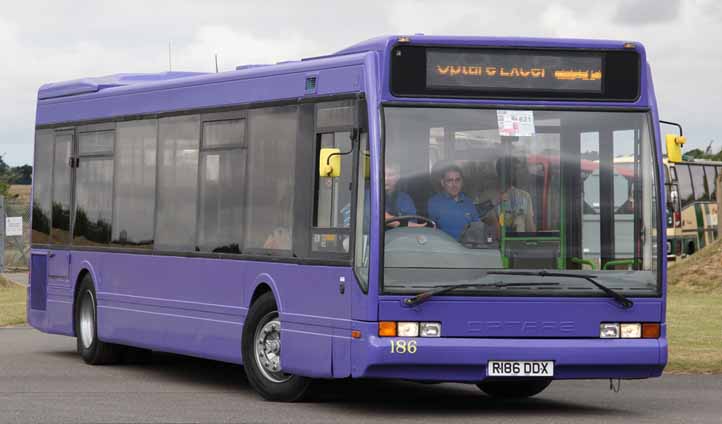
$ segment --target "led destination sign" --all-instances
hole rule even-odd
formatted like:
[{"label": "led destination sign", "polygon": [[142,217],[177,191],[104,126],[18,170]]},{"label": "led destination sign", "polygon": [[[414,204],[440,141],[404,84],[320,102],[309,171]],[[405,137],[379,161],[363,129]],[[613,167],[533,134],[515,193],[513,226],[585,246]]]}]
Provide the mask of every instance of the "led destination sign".
[{"label": "led destination sign", "polygon": [[544,91],[568,91],[580,93],[602,93],[602,56],[593,54],[561,55],[532,53],[524,54],[497,52],[467,52],[436,50],[428,50],[426,58],[426,88],[470,88],[490,90],[509,89]]},{"label": "led destination sign", "polygon": [[599,101],[636,101],[641,94],[641,60],[639,52],[630,48],[604,50],[598,49],[544,49],[540,48],[427,46],[400,43],[391,50],[390,89],[393,95],[399,97],[440,98],[497,98]]}]

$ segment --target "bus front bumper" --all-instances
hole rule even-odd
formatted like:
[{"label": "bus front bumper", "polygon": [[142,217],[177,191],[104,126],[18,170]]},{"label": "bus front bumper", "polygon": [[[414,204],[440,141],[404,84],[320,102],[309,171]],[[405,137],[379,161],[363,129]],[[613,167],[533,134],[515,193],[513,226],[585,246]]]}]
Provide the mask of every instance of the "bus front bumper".
[{"label": "bus front bumper", "polygon": [[[414,338],[380,337],[374,335],[352,340],[352,376],[360,378],[393,378],[428,381],[478,382],[485,379],[487,362],[491,360],[504,361],[554,361],[554,379],[640,379],[660,376],[667,361],[667,342],[665,338],[655,339],[531,339],[479,338]],[[392,347],[392,342],[399,341],[415,341],[415,348],[399,354],[398,348]]]}]

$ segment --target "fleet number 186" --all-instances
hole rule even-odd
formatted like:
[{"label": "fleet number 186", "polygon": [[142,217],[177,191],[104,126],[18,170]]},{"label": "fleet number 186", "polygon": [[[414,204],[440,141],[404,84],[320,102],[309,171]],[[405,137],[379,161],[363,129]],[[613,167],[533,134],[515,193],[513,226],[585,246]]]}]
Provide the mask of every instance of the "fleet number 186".
[{"label": "fleet number 186", "polygon": [[414,340],[407,341],[405,340],[390,340],[390,346],[392,354],[415,354],[417,350],[417,342]]}]

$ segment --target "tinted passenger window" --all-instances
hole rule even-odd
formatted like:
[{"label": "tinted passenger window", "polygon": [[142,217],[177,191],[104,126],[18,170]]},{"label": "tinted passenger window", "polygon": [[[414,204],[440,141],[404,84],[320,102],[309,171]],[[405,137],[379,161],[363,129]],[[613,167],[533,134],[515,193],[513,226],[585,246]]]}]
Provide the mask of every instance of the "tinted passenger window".
[{"label": "tinted passenger window", "polygon": [[78,151],[80,155],[91,154],[113,154],[114,131],[95,131],[93,132],[89,132],[79,133],[78,138]]},{"label": "tinted passenger window", "polygon": [[93,158],[87,158],[81,155],[76,172],[76,208],[74,228],[74,245],[104,245],[110,242],[111,233],[112,211],[113,175],[113,157]]},{"label": "tinted passenger window", "polygon": [[200,116],[192,116],[170,117],[159,120],[158,194],[157,203],[155,239],[155,248],[161,250],[195,250],[196,220],[196,206],[198,179],[198,161],[200,130]]},{"label": "tinted passenger window", "polygon": [[112,243],[128,247],[149,248],[153,246],[154,230],[156,174],[157,120],[142,120],[118,123],[116,133],[118,141],[115,148],[115,190],[114,211],[112,233]]},{"label": "tinted passenger window", "polygon": [[686,206],[694,201],[694,197],[692,189],[692,181],[690,176],[689,167],[688,165],[675,165],[675,171],[677,175],[678,183],[679,198],[681,203],[681,208]]},{"label": "tinted passenger window", "polygon": [[72,153],[73,135],[73,131],[67,132],[56,132],[55,137],[55,144],[53,174],[52,219],[51,242],[61,244],[66,244],[70,242],[70,222],[71,182],[71,170],[69,162]]},{"label": "tinted passenger window", "polygon": [[292,212],[294,201],[295,148],[298,118],[298,106],[285,106],[255,110],[249,113],[249,176],[247,202],[246,246],[251,249],[290,250],[293,230]]},{"label": "tinted passenger window", "polygon": [[695,200],[708,200],[709,198],[706,187],[706,183],[704,175],[703,167],[700,165],[690,165],[689,167],[691,172],[693,188],[694,188]]},{"label": "tinted passenger window", "polygon": [[35,147],[35,158],[33,170],[33,199],[32,222],[32,243],[36,243],[45,244],[49,242],[50,230],[51,195],[52,181],[53,158],[54,130],[41,130],[36,132]]},{"label": "tinted passenger window", "polygon": [[201,251],[209,252],[240,253],[242,244],[242,224],[243,186],[246,169],[246,149],[244,137],[245,119],[204,122],[203,127],[200,178],[200,200],[198,246]]},{"label": "tinted passenger window", "polygon": [[711,166],[705,166],[706,183],[707,185],[710,200],[716,200],[716,180],[715,167]]}]

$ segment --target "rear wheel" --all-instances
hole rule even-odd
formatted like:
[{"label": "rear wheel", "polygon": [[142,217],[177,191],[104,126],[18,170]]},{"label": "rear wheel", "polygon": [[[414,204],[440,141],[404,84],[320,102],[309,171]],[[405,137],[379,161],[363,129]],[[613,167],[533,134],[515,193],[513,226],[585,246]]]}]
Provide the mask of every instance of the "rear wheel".
[{"label": "rear wheel", "polygon": [[295,401],[301,399],[307,391],[310,379],[303,377],[284,373],[281,366],[281,324],[273,295],[269,291],[257,299],[250,308],[243,330],[242,345],[243,364],[250,384],[264,399],[276,401]]},{"label": "rear wheel", "polygon": [[95,290],[93,284],[92,279],[89,275],[85,275],[81,281],[75,302],[75,331],[77,342],[77,349],[84,361],[89,364],[94,365],[112,364],[118,362],[120,358],[121,347],[117,345],[100,341],[97,334],[97,304]]},{"label": "rear wheel", "polygon": [[531,397],[540,393],[544,390],[551,384],[551,380],[529,379],[531,380],[505,380],[483,381],[476,386],[489,396],[497,398],[526,398]]}]

